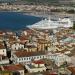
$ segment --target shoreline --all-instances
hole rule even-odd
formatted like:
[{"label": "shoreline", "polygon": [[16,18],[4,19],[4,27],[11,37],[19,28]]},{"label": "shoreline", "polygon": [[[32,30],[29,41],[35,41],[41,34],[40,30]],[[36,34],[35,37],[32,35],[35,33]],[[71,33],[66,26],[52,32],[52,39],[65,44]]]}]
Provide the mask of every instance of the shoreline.
[{"label": "shoreline", "polygon": [[62,12],[63,13],[57,12],[52,12],[44,13],[43,11],[41,12],[28,11],[0,11],[1,12],[10,12],[23,13],[21,14],[31,16],[43,18],[48,18],[49,17],[53,19],[56,18],[54,19],[61,18],[68,17],[73,21],[75,22],[75,14],[70,14]]},{"label": "shoreline", "polygon": [[64,13],[60,14],[62,13],[57,13],[53,12],[49,14],[44,14],[38,13],[40,14],[36,13],[29,13],[23,12],[24,15],[28,15],[32,16],[45,18],[49,18],[49,17],[57,19],[57,18],[61,18],[68,17],[73,21],[75,21],[75,14],[68,14]]},{"label": "shoreline", "polygon": [[[22,13],[23,15],[33,16],[33,17],[40,17],[42,21],[42,19],[44,19],[45,18],[51,17],[51,18],[57,18],[60,17],[60,15],[61,15],[61,17],[65,17],[65,16],[62,16],[63,14],[60,14],[60,13],[50,13],[50,14],[38,14],[38,13],[35,14],[35,13],[27,13],[27,12],[16,12],[16,13]],[[8,30],[6,29],[6,31],[21,31],[21,30],[27,29],[27,27],[26,26],[24,28],[16,30],[14,29],[14,30],[10,30],[10,29]],[[73,16],[74,15],[74,21],[75,21],[75,15],[74,14],[69,14],[69,15],[67,14],[68,16]],[[15,12],[15,11],[2,11],[2,12]],[[60,15],[59,14],[60,14]],[[2,29],[1,30],[2,30]]]},{"label": "shoreline", "polygon": [[[72,16],[75,17],[75,15],[75,14],[70,14],[62,12],[63,13],[59,12],[48,12],[46,13],[42,11],[41,12],[29,11],[0,11],[1,12],[14,12],[19,13],[23,13],[23,15],[28,15],[38,17],[49,17],[49,15],[52,16],[59,17]],[[73,16],[73,15],[74,15],[74,16]]]}]

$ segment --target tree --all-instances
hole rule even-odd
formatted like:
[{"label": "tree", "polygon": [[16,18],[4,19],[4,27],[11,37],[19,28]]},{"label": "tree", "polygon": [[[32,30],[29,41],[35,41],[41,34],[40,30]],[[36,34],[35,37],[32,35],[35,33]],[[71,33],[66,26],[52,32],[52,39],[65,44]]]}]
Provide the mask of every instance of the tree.
[{"label": "tree", "polygon": [[75,31],[75,23],[74,21],[73,28]]},{"label": "tree", "polygon": [[69,13],[75,13],[75,12],[72,8],[71,10],[66,11]]},{"label": "tree", "polygon": [[68,65],[66,61],[61,65],[60,64],[60,68],[63,68],[65,72],[65,69]]}]

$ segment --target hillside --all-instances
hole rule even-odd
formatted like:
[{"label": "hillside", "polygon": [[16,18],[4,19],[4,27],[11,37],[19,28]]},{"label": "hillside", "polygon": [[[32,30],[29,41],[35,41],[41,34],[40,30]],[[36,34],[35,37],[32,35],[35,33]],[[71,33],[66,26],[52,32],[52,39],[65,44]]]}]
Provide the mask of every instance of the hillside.
[{"label": "hillside", "polygon": [[34,5],[38,4],[49,5],[66,5],[75,6],[75,0],[0,0],[0,2],[7,2],[14,3],[19,4],[17,3],[22,4],[36,4]]},{"label": "hillside", "polygon": [[57,5],[58,4],[58,0],[21,0],[21,2],[24,2],[30,4],[42,4],[47,5],[56,4]]},{"label": "hillside", "polygon": [[75,1],[73,0],[19,0],[27,3],[36,4],[41,4],[52,5],[52,4],[57,5],[75,5]]}]

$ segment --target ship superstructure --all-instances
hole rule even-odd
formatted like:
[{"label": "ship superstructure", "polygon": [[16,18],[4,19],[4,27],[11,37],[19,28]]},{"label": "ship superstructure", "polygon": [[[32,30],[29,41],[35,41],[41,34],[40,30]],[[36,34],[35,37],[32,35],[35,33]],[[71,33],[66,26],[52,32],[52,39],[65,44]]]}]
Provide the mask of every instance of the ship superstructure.
[{"label": "ship superstructure", "polygon": [[50,19],[50,18],[42,20],[32,25],[26,26],[30,28],[43,29],[50,29],[63,27],[68,28],[68,27],[72,27],[73,25],[73,23],[70,18],[64,17],[66,18],[61,19],[59,18],[58,20]]}]

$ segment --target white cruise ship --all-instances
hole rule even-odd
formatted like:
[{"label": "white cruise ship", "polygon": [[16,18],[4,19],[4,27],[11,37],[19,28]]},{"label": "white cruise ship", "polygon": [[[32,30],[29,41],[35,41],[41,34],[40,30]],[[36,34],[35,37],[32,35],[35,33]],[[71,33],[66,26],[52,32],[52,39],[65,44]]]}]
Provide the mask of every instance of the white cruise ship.
[{"label": "white cruise ship", "polygon": [[50,19],[45,19],[38,22],[32,25],[26,26],[29,28],[42,29],[51,29],[58,28],[62,27],[60,28],[65,27],[65,28],[72,27],[73,26],[73,22],[69,19],[71,18],[64,17],[66,18],[55,20],[53,20],[49,18]]}]

